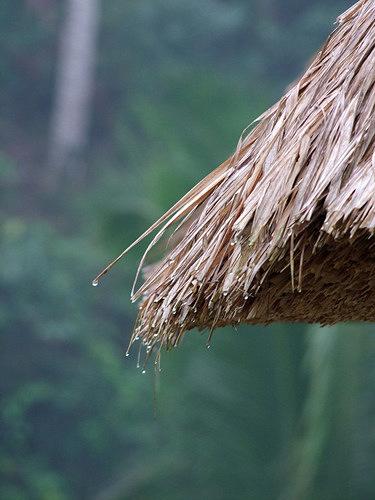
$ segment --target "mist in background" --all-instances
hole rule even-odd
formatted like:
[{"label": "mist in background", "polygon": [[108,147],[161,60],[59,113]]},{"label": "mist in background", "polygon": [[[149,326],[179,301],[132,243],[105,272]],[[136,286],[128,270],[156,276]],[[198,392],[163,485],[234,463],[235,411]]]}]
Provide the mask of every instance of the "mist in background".
[{"label": "mist in background", "polygon": [[351,2],[338,0],[2,0],[0,14],[0,498],[6,500],[239,500],[372,500],[375,496],[375,325],[369,324],[341,325],[328,328],[300,325],[280,325],[217,330],[209,352],[205,347],[206,333],[189,332],[178,350],[162,354],[162,373],[156,378],[151,364],[145,374],[136,369],[137,353],[124,357],[137,309],[128,301],[132,282],[144,244],[132,252],[96,289],[90,283],[98,271],[193,185],[231,154],[243,129],[278,98],[290,82],[296,78],[332,29],[334,20]]}]

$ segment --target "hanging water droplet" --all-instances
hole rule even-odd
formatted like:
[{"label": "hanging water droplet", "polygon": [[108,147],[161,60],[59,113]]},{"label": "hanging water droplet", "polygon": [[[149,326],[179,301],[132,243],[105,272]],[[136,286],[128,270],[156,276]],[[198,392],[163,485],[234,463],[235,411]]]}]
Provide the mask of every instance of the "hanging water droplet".
[{"label": "hanging water droplet", "polygon": [[92,282],[92,286],[94,286],[94,287],[98,286],[99,281],[97,280],[99,279],[94,279]]},{"label": "hanging water droplet", "polygon": [[211,344],[207,344],[206,347],[208,349],[212,348],[211,347]]},{"label": "hanging water droplet", "polygon": [[143,371],[142,369],[142,374],[145,374],[146,372],[145,368]]}]

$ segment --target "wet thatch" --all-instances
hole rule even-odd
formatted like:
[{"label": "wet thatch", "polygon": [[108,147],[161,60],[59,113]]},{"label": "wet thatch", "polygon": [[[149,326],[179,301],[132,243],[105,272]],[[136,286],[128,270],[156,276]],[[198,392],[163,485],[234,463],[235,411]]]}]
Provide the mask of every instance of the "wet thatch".
[{"label": "wet thatch", "polygon": [[149,248],[156,244],[170,227],[177,223],[180,235],[162,261],[148,270],[145,282],[132,296],[133,300],[141,299],[140,311],[132,341],[140,337],[150,352],[156,346],[175,346],[186,331],[194,327],[212,329],[217,326],[241,323],[268,323],[278,321],[318,322],[324,324],[353,320],[375,321],[375,0],[361,0],[339,18],[337,27],[300,80],[270,109],[257,120],[257,126],[241,140],[234,154],[187,194],[141,237],[160,227]]}]

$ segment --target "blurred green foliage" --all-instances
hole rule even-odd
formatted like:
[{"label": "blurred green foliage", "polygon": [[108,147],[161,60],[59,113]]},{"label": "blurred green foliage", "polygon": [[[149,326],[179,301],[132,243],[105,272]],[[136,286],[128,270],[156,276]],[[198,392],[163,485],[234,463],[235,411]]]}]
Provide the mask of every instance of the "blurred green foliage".
[{"label": "blurred green foliage", "polygon": [[56,49],[64,4],[53,0],[5,0],[0,11],[0,138],[0,238],[1,254],[0,279],[0,498],[6,500],[125,500],[249,499],[312,500],[371,500],[375,495],[375,410],[373,357],[375,353],[374,325],[358,325],[324,328],[289,325],[219,330],[208,352],[199,333],[188,333],[180,349],[163,355],[161,377],[155,377],[151,368],[143,377],[135,368],[136,353],[125,363],[124,354],[136,312],[127,299],[141,246],[97,290],[88,285],[100,266],[119,251],[186,190],[229,155],[244,127],[268,106],[299,72],[330,30],[334,17],[348,6],[348,1],[266,0],[113,0],[103,2],[90,146],[83,184],[69,178],[53,197],[43,191],[44,164],[54,84]]}]

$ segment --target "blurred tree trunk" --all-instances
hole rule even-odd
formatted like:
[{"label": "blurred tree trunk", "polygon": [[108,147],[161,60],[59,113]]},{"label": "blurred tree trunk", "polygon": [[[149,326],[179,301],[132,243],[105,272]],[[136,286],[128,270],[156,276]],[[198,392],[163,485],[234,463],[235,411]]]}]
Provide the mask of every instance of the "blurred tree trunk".
[{"label": "blurred tree trunk", "polygon": [[75,178],[84,178],[84,164],[82,160],[85,147],[88,139],[91,95],[93,87],[95,61],[96,57],[96,39],[99,16],[99,0],[67,0],[65,18],[62,28],[57,67],[56,89],[51,121],[51,134],[48,155],[47,187],[52,191],[56,189],[67,170],[71,171]]}]

